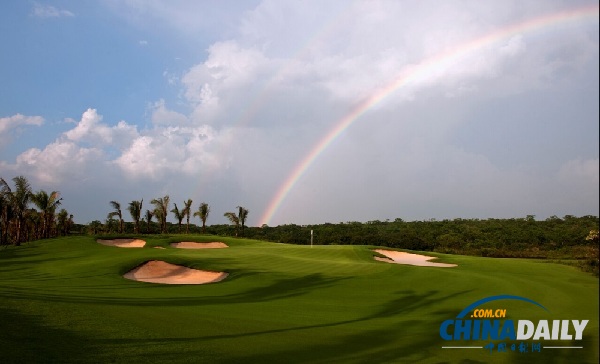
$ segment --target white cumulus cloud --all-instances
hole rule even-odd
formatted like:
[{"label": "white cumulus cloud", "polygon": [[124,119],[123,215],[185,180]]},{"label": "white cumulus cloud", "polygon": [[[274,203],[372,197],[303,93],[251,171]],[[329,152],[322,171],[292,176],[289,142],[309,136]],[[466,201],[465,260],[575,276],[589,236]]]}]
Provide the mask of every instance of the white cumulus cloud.
[{"label": "white cumulus cloud", "polygon": [[83,148],[70,141],[57,141],[48,145],[43,149],[33,148],[29,149],[16,157],[16,165],[13,169],[17,170],[21,173],[32,178],[39,183],[52,185],[71,180],[80,180],[85,179],[87,174],[92,170],[101,166],[103,152],[96,148]]},{"label": "white cumulus cloud", "polygon": [[27,116],[20,114],[15,114],[15,115],[7,117],[0,118],[0,135],[6,133],[10,130],[18,127],[24,125],[28,125],[41,126],[44,122],[44,118],[40,116]]},{"label": "white cumulus cloud", "polygon": [[170,175],[178,175],[191,176],[227,168],[228,148],[232,139],[229,131],[225,130],[218,132],[209,126],[204,125],[196,127],[158,127],[133,140],[130,145],[114,162],[123,172],[128,177],[134,179],[149,178],[157,180]]},{"label": "white cumulus cloud", "polygon": [[74,128],[64,133],[64,136],[69,140],[80,143],[84,142],[90,145],[101,146],[112,145],[119,148],[123,148],[129,144],[131,140],[138,136],[137,127],[129,124],[124,121],[120,121],[116,126],[110,126],[102,122],[102,116],[97,113],[96,109],[88,109],[83,113],[81,118]]}]

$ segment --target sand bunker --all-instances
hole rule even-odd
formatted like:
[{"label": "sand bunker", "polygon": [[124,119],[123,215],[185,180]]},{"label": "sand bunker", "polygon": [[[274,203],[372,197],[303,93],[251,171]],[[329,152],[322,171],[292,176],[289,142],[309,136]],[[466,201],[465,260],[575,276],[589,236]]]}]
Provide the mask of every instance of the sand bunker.
[{"label": "sand bunker", "polygon": [[118,239],[108,240],[98,239],[97,242],[101,244],[109,246],[113,246],[125,248],[139,248],[143,247],[146,243],[145,241],[138,239]]},{"label": "sand bunker", "polygon": [[456,264],[438,263],[430,262],[431,259],[436,259],[436,257],[433,257],[403,252],[377,249],[374,251],[387,257],[388,258],[384,258],[375,256],[374,259],[385,262],[400,264],[405,264],[419,266],[448,267],[456,267]]},{"label": "sand bunker", "polygon": [[175,243],[170,244],[172,247],[184,249],[197,249],[218,248],[225,248],[229,247],[224,243],[220,242],[205,242],[201,243],[195,242],[179,242]]},{"label": "sand bunker", "polygon": [[221,281],[228,276],[228,273],[222,272],[203,271],[172,264],[162,261],[151,260],[141,265],[122,276],[128,279],[145,282],[167,284],[203,284]]}]

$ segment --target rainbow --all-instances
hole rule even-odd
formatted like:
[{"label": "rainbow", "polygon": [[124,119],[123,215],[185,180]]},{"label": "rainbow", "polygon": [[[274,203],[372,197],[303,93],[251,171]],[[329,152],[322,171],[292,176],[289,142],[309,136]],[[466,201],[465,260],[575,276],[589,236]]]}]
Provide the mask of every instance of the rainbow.
[{"label": "rainbow", "polygon": [[394,91],[435,71],[442,70],[449,67],[462,57],[473,51],[518,34],[535,31],[549,26],[567,22],[579,21],[586,19],[598,19],[599,5],[594,5],[545,15],[508,26],[463,43],[456,47],[439,53],[426,59],[419,64],[404,71],[390,83],[377,90],[355,106],[352,110],[336,123],[332,129],[322,138],[296,166],[278,189],[261,217],[259,225],[268,224],[298,181],[316,160],[335,139],[371,108],[379,103]]},{"label": "rainbow", "polygon": [[[249,98],[247,103],[242,108],[235,122],[233,123],[232,128],[241,128],[245,127],[252,121],[256,119],[256,115],[260,112],[262,108],[270,102],[270,97],[274,89],[276,89],[275,85],[285,79],[288,74],[292,72],[295,66],[295,62],[286,62],[281,65],[277,71],[267,80],[264,83],[253,97]],[[312,35],[298,49],[290,58],[292,60],[301,60],[308,54],[311,46],[319,41],[332,37],[336,28],[346,20],[350,20],[352,15],[350,6],[345,9],[336,15],[329,21],[325,23]],[[233,140],[218,147],[214,155],[227,155],[233,144]],[[207,180],[196,184],[193,196],[199,196],[201,192],[206,190],[210,182]]]}]

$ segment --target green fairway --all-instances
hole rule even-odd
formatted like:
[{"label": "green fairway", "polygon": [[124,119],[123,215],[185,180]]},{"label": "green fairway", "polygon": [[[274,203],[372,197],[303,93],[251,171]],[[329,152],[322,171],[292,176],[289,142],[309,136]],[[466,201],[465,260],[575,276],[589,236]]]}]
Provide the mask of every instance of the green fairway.
[{"label": "green fairway", "polygon": [[[598,363],[598,279],[573,267],[530,260],[485,258],[436,254],[441,262],[459,264],[454,268],[419,267],[374,261],[373,246],[297,246],[229,238],[200,236],[140,237],[148,242],[144,248],[119,248],[100,245],[91,237],[81,236],[40,241],[0,250],[0,363],[34,362],[145,363],[291,363],[482,362]],[[468,305],[487,296],[510,295],[525,297],[543,305],[547,311],[524,301],[504,300],[486,304],[481,307],[507,310],[507,318],[517,320],[589,320],[581,341],[552,341],[544,343],[583,347],[576,349],[543,349],[539,352],[522,353],[510,350],[490,353],[487,349],[443,349],[442,346],[484,345],[489,342],[445,341],[439,335],[442,321],[453,319]],[[161,260],[198,269],[229,272],[229,276],[221,282],[202,285],[164,285],[126,280],[121,275],[147,260]],[[171,248],[168,243],[178,241],[224,241],[229,248],[192,250]]]}]

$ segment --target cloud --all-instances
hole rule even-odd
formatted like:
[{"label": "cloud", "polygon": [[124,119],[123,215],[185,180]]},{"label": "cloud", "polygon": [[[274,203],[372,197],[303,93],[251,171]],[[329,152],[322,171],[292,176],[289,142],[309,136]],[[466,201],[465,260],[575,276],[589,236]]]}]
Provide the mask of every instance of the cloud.
[{"label": "cloud", "polygon": [[151,116],[151,120],[153,124],[158,125],[184,125],[188,123],[188,118],[182,114],[168,109],[164,99],[160,99],[160,100],[150,105]]},{"label": "cloud", "polygon": [[206,61],[191,68],[182,78],[182,83],[185,88],[185,96],[190,103],[204,107],[217,106],[220,100],[228,94],[258,81],[258,77],[261,73],[261,68],[266,64],[267,60],[259,50],[241,47],[236,41],[217,42],[208,49],[209,55]]},{"label": "cloud", "polygon": [[90,145],[103,146],[111,145],[119,148],[123,148],[130,143],[130,141],[138,136],[137,127],[134,125],[128,125],[125,121],[121,121],[115,126],[109,126],[101,122],[103,117],[97,113],[96,109],[88,109],[82,115],[81,119],[74,128],[64,133],[64,137],[74,142],[82,143],[86,143]]},{"label": "cloud", "polygon": [[[566,81],[582,76],[597,57],[597,37],[592,36],[586,25],[556,26],[534,32],[517,32],[463,49],[472,41],[527,20],[561,10],[561,2],[551,2],[542,7],[519,7],[517,2],[503,2],[490,9],[477,2],[445,3],[354,2],[350,5],[332,2],[314,17],[313,4],[265,1],[243,16],[238,36],[211,44],[206,59],[181,76],[182,94],[192,111],[188,117],[192,125],[208,124],[216,135],[230,127],[232,142],[225,150],[228,174],[235,179],[226,183],[235,185],[239,198],[246,199],[254,212],[264,210],[279,186],[316,144],[363,100],[375,94],[385,95],[331,144],[293,188],[276,217],[275,223],[395,217],[429,218],[433,217],[541,215],[573,206],[549,197],[559,192],[561,184],[554,172],[538,171],[536,163],[552,164],[548,171],[556,171],[563,162],[534,160],[508,165],[501,149],[476,151],[454,144],[453,133],[475,122],[473,108],[495,107],[501,99],[505,108],[519,98],[544,97]],[[166,149],[155,157],[164,172],[170,167],[159,157],[169,155],[171,166],[185,166],[186,148],[175,149],[170,142],[150,140]],[[182,128],[171,131],[181,139],[177,145],[186,146],[193,140]],[[500,113],[488,123],[491,136],[504,125]],[[588,178],[582,185],[586,192],[598,188]],[[535,135],[525,119],[523,137]],[[529,114],[538,109],[536,105],[520,111]],[[166,110],[164,103],[157,106],[157,115]],[[158,171],[150,168],[145,171],[158,178]],[[175,125],[183,125],[183,118],[175,117]],[[558,137],[537,130],[551,140]],[[355,206],[365,206],[364,211],[357,211]],[[143,156],[142,147],[134,155]]]},{"label": "cloud", "polygon": [[0,135],[8,132],[12,129],[16,128],[23,125],[28,125],[41,126],[44,122],[44,118],[40,116],[27,116],[20,114],[15,114],[15,115],[7,117],[0,118]]},{"label": "cloud", "polygon": [[[459,7],[452,4],[440,6],[387,2],[358,2],[348,7],[330,5],[332,11],[313,19],[307,15],[313,9],[305,3],[281,4],[271,1],[265,1],[243,18],[240,38],[215,43],[209,47],[207,60],[191,68],[182,78],[185,98],[195,107],[195,119],[220,120],[220,111],[244,103],[268,92],[268,96],[294,88],[297,92],[323,93],[344,103],[357,103],[377,93],[388,95],[379,105],[408,102],[419,96],[424,97],[435,94],[451,97],[464,94],[476,94],[484,87],[488,96],[521,93],[527,89],[548,87],[559,77],[565,77],[565,72],[576,73],[594,56],[594,39],[584,36],[585,30],[553,34],[554,42],[539,42],[534,35],[518,33],[474,46],[463,48],[468,43],[536,15],[529,8],[524,14],[510,1],[496,13],[483,11],[476,2],[468,2]],[[406,14],[401,22],[396,21],[399,14]],[[473,14],[482,13],[481,19]]]},{"label": "cloud", "polygon": [[193,176],[199,173],[211,173],[227,168],[227,158],[223,151],[231,141],[228,129],[218,132],[208,126],[198,127],[158,127],[133,140],[130,145],[114,162],[128,178],[136,180],[147,178],[158,180],[174,174],[186,176]]},{"label": "cloud", "polygon": [[[203,191],[211,190],[213,197],[222,194],[228,187],[216,188],[215,181],[221,181],[230,166],[233,142],[240,139],[239,131],[228,128],[216,130],[207,125],[185,126],[166,126],[159,123],[152,128],[138,132],[136,127],[122,120],[115,125],[107,125],[96,109],[87,109],[71,129],[64,132],[53,142],[41,148],[30,148],[18,154],[14,164],[0,161],[0,174],[26,175],[34,186],[57,189],[71,195],[71,206],[85,210],[86,201],[95,201],[101,204],[114,198],[106,195],[141,195],[150,198],[170,193],[174,198],[183,199],[197,193],[194,185],[203,185]],[[88,212],[82,218],[95,219],[94,213]],[[20,120],[25,117],[18,116],[10,120]],[[164,101],[156,103],[164,108]],[[164,182],[173,178],[173,182]],[[115,184],[119,187],[116,191]]]},{"label": "cloud", "polygon": [[558,173],[559,180],[568,184],[577,185],[600,184],[600,174],[599,169],[600,161],[598,158],[592,159],[583,159],[579,158],[574,160],[570,160],[562,165]]},{"label": "cloud", "polygon": [[[114,148],[123,148],[130,143],[131,139],[135,138],[138,134],[135,126],[129,125],[123,121],[112,127],[102,123],[102,116],[98,114],[95,109],[88,109],[83,113],[81,118],[73,128],[63,133],[53,142],[42,148],[31,148],[21,153],[17,157],[14,165],[4,163],[2,170],[17,172],[29,176],[34,180],[40,183],[48,183],[54,185],[66,182],[80,181],[86,179],[91,175],[95,175],[98,168],[103,169]],[[33,120],[41,123],[40,118]]]},{"label": "cloud", "polygon": [[62,10],[50,5],[45,5],[35,2],[33,6],[32,15],[39,18],[49,18],[68,17],[72,17],[76,15],[70,11],[66,10]]},{"label": "cloud", "polygon": [[39,183],[55,185],[70,180],[80,180],[85,179],[90,171],[98,166],[102,159],[102,151],[96,148],[83,148],[70,141],[59,141],[57,140],[41,150],[37,148],[31,148],[16,157],[16,164],[12,169],[32,178]]},{"label": "cloud", "polygon": [[233,32],[243,13],[257,4],[258,0],[249,0],[229,2],[221,2],[217,5],[203,2],[192,2],[184,0],[161,1],[157,0],[107,0],[102,2],[118,16],[139,28],[172,32],[179,37],[183,36],[187,39],[197,41],[199,37],[230,35]]},{"label": "cloud", "polygon": [[[284,2],[267,0],[259,3],[245,2],[227,16],[211,7],[180,2],[141,1],[105,2],[135,26],[169,30],[176,47],[204,48],[207,52],[184,72],[163,72],[163,80],[179,93],[175,100],[160,95],[147,103],[145,127],[130,121],[104,120],[95,109],[89,109],[51,144],[22,152],[14,165],[0,163],[0,171],[26,171],[40,180],[69,183],[74,189],[105,190],[94,199],[132,198],[131,193],[151,198],[168,193],[178,200],[191,196],[208,200],[216,210],[242,205],[251,210],[249,224],[255,224],[282,184],[327,135],[335,135],[287,195],[270,224],[400,218],[506,217],[597,213],[598,141],[588,135],[598,135],[597,97],[575,102],[586,95],[596,95],[598,54],[597,21],[558,22],[533,30],[507,32],[501,37],[488,36],[522,22],[565,11],[572,3],[551,0],[541,4],[509,0],[485,5],[478,1],[419,2],[373,1]],[[203,30],[226,19],[231,23],[211,30],[210,45],[194,40],[208,35]],[[367,107],[357,112],[357,105],[375,95]],[[343,120],[350,120],[348,128],[337,129]]]}]

